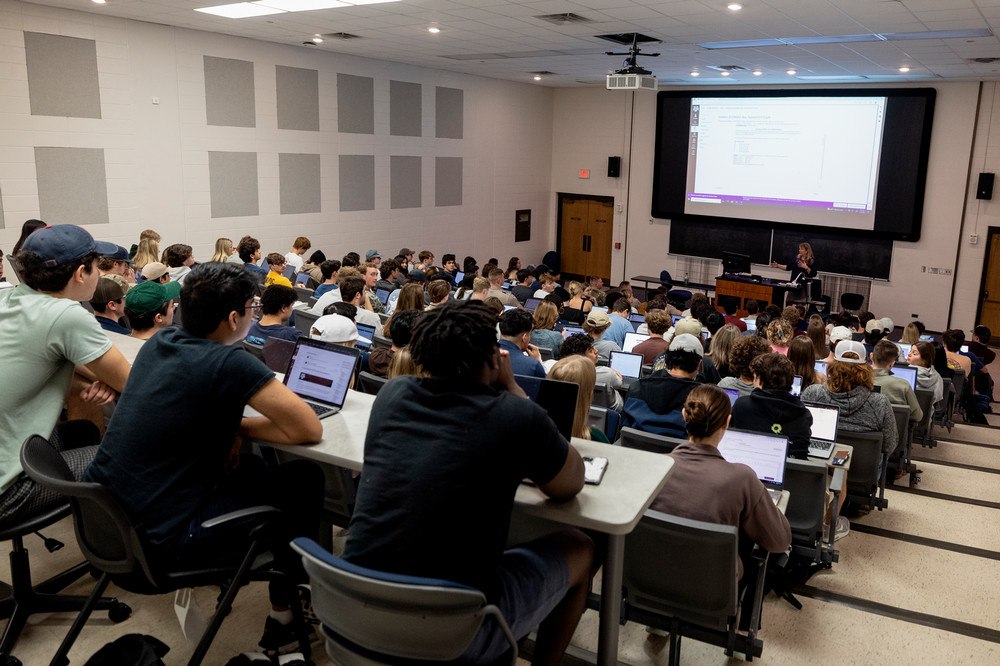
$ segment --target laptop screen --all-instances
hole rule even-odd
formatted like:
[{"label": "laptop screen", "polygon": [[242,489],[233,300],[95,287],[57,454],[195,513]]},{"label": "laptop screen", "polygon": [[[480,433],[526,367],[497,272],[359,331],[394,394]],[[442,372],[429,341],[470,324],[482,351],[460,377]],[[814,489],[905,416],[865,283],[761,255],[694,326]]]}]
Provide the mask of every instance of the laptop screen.
[{"label": "laptop screen", "polygon": [[311,277],[308,273],[302,272],[297,275],[295,281],[295,286],[305,286],[310,278]]},{"label": "laptop screen", "polygon": [[918,368],[913,366],[895,366],[890,369],[891,374],[895,376],[900,377],[908,381],[911,389],[915,391],[916,387],[916,383]]},{"label": "laptop screen", "polygon": [[515,380],[529,398],[545,410],[557,427],[559,431],[567,440],[571,439],[579,389],[579,385],[575,383],[520,375],[514,375]]},{"label": "laptop screen", "polygon": [[458,271],[455,276],[455,282],[456,284],[460,284],[464,279],[465,275],[465,273],[461,271]]},{"label": "laptop screen", "polygon": [[814,372],[819,373],[826,375],[828,372],[828,363],[824,361],[816,361],[814,365]]},{"label": "laptop screen", "polygon": [[343,405],[359,355],[357,349],[309,338],[303,336],[298,339],[284,379],[285,386],[301,397],[329,406],[339,407]]},{"label": "laptop screen", "polygon": [[390,294],[390,290],[382,289],[381,288],[376,290],[375,294],[378,299],[384,304],[387,300]]},{"label": "laptop screen", "polygon": [[581,327],[569,326],[563,326],[564,337],[568,337],[575,334],[583,334],[585,330]]},{"label": "laptop screen", "polygon": [[788,444],[786,437],[737,430],[729,428],[725,433],[718,447],[721,454],[728,462],[745,464],[752,468],[763,483],[773,487],[780,487],[783,483]]},{"label": "laptop screen", "polygon": [[825,441],[835,441],[837,431],[839,416],[839,408],[832,406],[816,404],[807,404],[805,405],[812,415],[813,421],[810,434],[812,438]]},{"label": "laptop screen", "polygon": [[683,316],[679,315],[672,315],[671,318],[672,322],[672,326],[676,326],[677,323],[682,319],[683,319]]},{"label": "laptop screen", "polygon": [[356,326],[359,337],[355,344],[357,348],[367,351],[370,350],[375,332],[375,328],[374,326],[361,323],[357,323]]},{"label": "laptop screen", "polygon": [[897,343],[901,350],[903,358],[907,358],[910,352],[912,345],[904,343]]},{"label": "laptop screen", "polygon": [[732,407],[736,401],[740,396],[739,390],[735,389],[723,389],[729,398]]},{"label": "laptop screen", "polygon": [[618,372],[624,377],[637,378],[640,376],[643,358],[642,354],[635,354],[624,352],[610,351],[610,367]]},{"label": "laptop screen", "polygon": [[791,395],[796,397],[800,395],[802,388],[802,377],[798,375],[794,375],[792,385],[790,391]]},{"label": "laptop screen", "polygon": [[602,312],[607,313],[608,311],[608,307],[600,306],[592,306],[591,311],[592,312]]},{"label": "laptop screen", "polygon": [[630,332],[625,334],[623,346],[622,347],[624,352],[631,352],[636,345],[647,340],[651,336]]},{"label": "laptop screen", "polygon": [[534,311],[537,307],[542,301],[541,299],[531,297],[526,299],[524,304],[524,308],[530,311]]}]

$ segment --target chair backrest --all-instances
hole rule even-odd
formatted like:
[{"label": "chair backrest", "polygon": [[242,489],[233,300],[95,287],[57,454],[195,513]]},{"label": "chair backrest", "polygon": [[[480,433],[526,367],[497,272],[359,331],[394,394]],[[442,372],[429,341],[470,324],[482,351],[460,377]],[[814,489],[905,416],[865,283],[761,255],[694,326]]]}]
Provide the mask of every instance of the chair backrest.
[{"label": "chair backrest", "polygon": [[542,362],[554,359],[554,353],[552,349],[547,347],[538,347],[539,351]]},{"label": "chair backrest", "polygon": [[824,519],[826,508],[827,465],[822,462],[789,458],[786,462],[784,482],[784,489],[789,491],[790,497],[785,513],[791,527],[793,536],[793,543],[812,545],[822,538]]},{"label": "chair backrest", "polygon": [[648,510],[633,532],[626,537],[623,576],[626,605],[717,630],[726,629],[737,613],[738,528],[682,518]]},{"label": "chair backrest", "polygon": [[881,432],[850,432],[838,429],[836,442],[854,447],[848,475],[848,485],[853,486],[861,486],[870,489],[878,484],[880,477],[880,466],[882,459],[882,444],[883,436]]},{"label": "chair backrest", "polygon": [[321,316],[312,312],[301,308],[294,313],[295,326],[299,330],[306,336],[310,336],[312,324]]},{"label": "chair backrest", "polygon": [[920,424],[914,428],[914,435],[923,436],[929,432],[930,427],[934,414],[933,392],[929,390],[917,388],[915,392],[918,404],[923,412],[923,419]]},{"label": "chair backrest", "polygon": [[263,346],[244,340],[242,343],[243,348],[262,361],[264,361]]},{"label": "chair backrest", "polygon": [[620,432],[620,438],[616,443],[625,447],[657,453],[669,453],[678,445],[686,442],[688,440],[646,432],[625,426]]},{"label": "chair backrest", "polygon": [[909,416],[909,406],[905,405],[891,404],[894,414],[897,431],[897,445],[895,452],[905,451],[908,452],[910,439]]},{"label": "chair backrest", "polygon": [[296,293],[297,299],[299,301],[306,303],[313,297],[313,289],[308,288],[301,286],[293,286]]},{"label": "chair backrest", "polygon": [[[486,604],[485,594],[477,590],[448,581],[384,573],[355,565],[330,553],[310,539],[298,538],[291,545],[301,556],[311,584],[313,610],[327,629],[327,648],[336,663],[348,663],[354,651],[345,645],[345,640],[365,650],[397,659],[454,660],[464,652],[477,632],[485,616],[494,612]],[[344,651],[334,655],[337,647]]]},{"label": "chair backrest", "polygon": [[615,391],[609,385],[602,383],[597,383],[595,386],[592,400],[592,404],[602,407],[609,407],[613,405],[613,396],[612,391]]},{"label": "chair backrest", "polygon": [[357,387],[359,391],[372,395],[377,395],[380,389],[387,383],[388,379],[370,373],[363,370],[358,376]]},{"label": "chair backrest", "polygon": [[295,342],[280,338],[268,338],[263,346],[263,359],[266,366],[271,370],[275,372],[283,373],[287,370],[291,356],[294,352]]},{"label": "chair backrest", "polygon": [[392,343],[391,339],[385,337],[378,333],[374,333],[372,341],[372,348],[384,348],[388,349],[392,347]]},{"label": "chair backrest", "polygon": [[864,302],[864,297],[861,293],[846,292],[841,294],[840,301],[841,307],[848,310],[860,310]]},{"label": "chair backrest", "polygon": [[132,575],[150,587],[155,587],[155,579],[143,550],[142,541],[125,512],[107,489],[99,483],[77,481],[60,453],[43,437],[35,435],[27,440],[21,450],[21,464],[26,474],[37,483],[69,498],[74,517],[75,530],[80,549],[89,563],[99,570],[114,575]]},{"label": "chair backrest", "polygon": [[660,284],[668,288],[669,289],[672,285],[672,278],[670,272],[666,270],[662,270],[660,273]]}]

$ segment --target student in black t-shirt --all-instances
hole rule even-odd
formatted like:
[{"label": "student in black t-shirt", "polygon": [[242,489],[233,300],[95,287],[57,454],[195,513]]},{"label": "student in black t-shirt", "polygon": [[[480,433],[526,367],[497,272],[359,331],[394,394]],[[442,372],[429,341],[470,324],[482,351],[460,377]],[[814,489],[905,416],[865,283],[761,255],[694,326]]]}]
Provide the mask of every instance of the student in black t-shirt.
[{"label": "student in black t-shirt", "polygon": [[[244,339],[252,321],[255,280],[249,272],[235,264],[211,262],[195,266],[186,278],[180,295],[184,325],[163,330],[142,346],[99,451],[86,473],[86,479],[106,485],[136,524],[141,524],[156,555],[184,566],[203,566],[241,557],[247,546],[247,532],[253,523],[209,529],[202,526],[205,520],[245,507],[271,505],[283,513],[272,550],[277,567],[303,583],[306,579],[299,560],[287,545],[296,536],[317,537],[322,504],[323,474],[316,464],[303,460],[268,468],[259,458],[238,455],[244,438],[290,445],[320,441],[323,429],[312,409],[279,381],[259,360],[235,344]],[[276,581],[270,587],[271,610],[260,645],[267,653],[283,652],[296,643],[298,630],[291,626],[290,602],[295,589]],[[262,415],[243,417],[247,403]]]},{"label": "student in black t-shirt", "polygon": [[790,394],[794,373],[793,364],[784,356],[774,352],[769,352],[752,359],[750,366],[756,388],[750,395],[738,398],[733,407],[730,427],[784,436],[790,439],[789,456],[803,459],[807,457],[813,416],[797,397]]}]

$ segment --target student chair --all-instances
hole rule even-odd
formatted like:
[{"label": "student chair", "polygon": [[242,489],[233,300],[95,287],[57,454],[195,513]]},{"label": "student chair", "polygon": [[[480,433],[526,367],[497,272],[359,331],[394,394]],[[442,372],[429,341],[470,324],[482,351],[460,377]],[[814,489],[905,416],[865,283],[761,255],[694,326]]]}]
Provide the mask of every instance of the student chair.
[{"label": "student chair", "polygon": [[291,341],[280,338],[268,338],[263,345],[263,359],[266,366],[271,370],[275,372],[282,373],[286,372],[292,355],[294,353],[295,343]]},{"label": "student chair", "polygon": [[677,438],[646,432],[628,427],[622,427],[620,433],[620,438],[615,443],[624,447],[642,450],[654,453],[670,453],[679,444],[686,443],[686,439]]},{"label": "student chair", "polygon": [[[790,496],[785,515],[790,525],[792,533],[792,555],[804,558],[813,563],[828,567],[839,559],[839,553],[834,548],[833,539],[834,529],[829,532],[830,538],[827,543],[823,543],[824,522],[827,506],[826,486],[828,476],[826,463],[817,461],[790,458],[786,461],[784,489],[789,491]],[[830,522],[835,525],[835,515]]]},{"label": "student chair", "polygon": [[604,432],[609,442],[616,443],[621,420],[621,415],[613,409],[600,407],[592,405],[589,412],[588,419],[588,424]]},{"label": "student chair", "polygon": [[484,594],[476,589],[449,581],[386,573],[355,565],[332,554],[310,539],[299,538],[292,542],[292,548],[302,555],[305,568],[310,577],[313,610],[321,621],[327,652],[334,663],[350,666],[356,664],[434,662],[455,660],[464,653],[487,617],[492,617],[509,641],[511,648],[511,665],[517,662],[517,643],[499,609],[487,602]]},{"label": "student chair", "polygon": [[660,283],[668,289],[667,297],[669,302],[680,309],[684,309],[686,305],[691,299],[693,295],[691,291],[683,289],[672,289],[672,277],[668,270],[663,270],[660,274]]},{"label": "student chair", "polygon": [[864,303],[864,297],[862,294],[850,292],[841,293],[840,300],[841,308],[847,310],[856,312],[861,310]]},{"label": "student chair", "polygon": [[300,309],[294,313],[294,326],[303,333],[306,337],[310,336],[312,324],[318,319],[320,315],[312,313],[310,310]]},{"label": "student chair", "polygon": [[[265,543],[270,521],[280,514],[275,508],[264,506],[245,508],[206,521],[203,527],[214,527],[235,521],[243,522],[251,518],[259,522],[250,534],[251,542],[240,563],[195,569],[162,569],[150,555],[151,547],[111,493],[101,484],[75,480],[64,460],[45,438],[35,435],[26,440],[21,452],[21,463],[27,475],[36,482],[69,497],[78,542],[81,550],[92,567],[101,573],[100,579],[62,642],[51,663],[57,666],[68,664],[68,653],[101,596],[111,581],[126,590],[139,594],[157,595],[189,587],[218,585],[223,592],[216,610],[188,663],[195,666],[203,661],[223,620],[230,610],[238,590],[250,580],[270,580],[282,575],[270,569],[271,561]],[[300,638],[300,650],[308,657],[309,643],[304,633]],[[301,622],[302,612],[297,600],[293,604],[293,615]]]},{"label": "student chair", "polygon": [[257,358],[264,362],[263,345],[252,343],[246,340],[243,340],[242,343],[243,348]]},{"label": "student chair", "polygon": [[388,382],[387,378],[377,376],[366,371],[361,371],[358,376],[358,384],[357,389],[362,392],[372,395],[377,395],[380,389]]},{"label": "student chair", "polygon": [[853,447],[849,472],[847,476],[847,499],[880,511],[889,505],[884,496],[887,467],[887,454],[882,451],[883,436],[881,432],[850,432],[838,429],[836,442]]},{"label": "student chair", "polygon": [[305,287],[299,286],[293,286],[296,293],[297,300],[304,303],[308,303],[313,296],[313,289]]},{"label": "student chair", "polygon": [[382,348],[389,349],[392,347],[392,340],[376,332],[373,336],[372,343],[372,349]]},{"label": "student chair", "polygon": [[897,430],[897,446],[888,460],[889,472],[895,475],[898,471],[910,475],[910,486],[914,484],[916,466],[910,462],[912,436],[909,418],[909,405],[892,404]]},{"label": "student chair", "polygon": [[924,415],[922,422],[916,425],[913,429],[911,441],[918,441],[923,447],[932,447],[936,446],[936,442],[933,437],[932,432],[932,426],[935,414],[932,391],[918,388],[915,392],[918,403],[922,410]]},{"label": "student chair", "polygon": [[670,631],[669,664],[674,665],[680,662],[681,637],[686,636],[724,648],[728,657],[736,651],[744,653],[748,662],[762,654],[763,642],[755,637],[760,620],[767,554],[755,549],[752,559],[746,566],[756,568],[756,587],[744,592],[753,595],[747,635],[738,634],[740,610],[738,582],[738,528],[676,517],[650,510],[645,514],[633,532],[626,537],[623,574],[623,619]]}]

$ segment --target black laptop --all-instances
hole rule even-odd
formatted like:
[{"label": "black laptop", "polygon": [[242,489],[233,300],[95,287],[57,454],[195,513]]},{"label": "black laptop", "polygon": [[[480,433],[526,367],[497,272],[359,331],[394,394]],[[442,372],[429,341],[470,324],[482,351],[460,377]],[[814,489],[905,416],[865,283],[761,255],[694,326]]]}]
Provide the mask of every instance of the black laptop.
[{"label": "black laptop", "polygon": [[320,418],[336,414],[343,406],[360,354],[358,349],[334,344],[302,336],[297,341],[284,376],[284,384],[307,403]]},{"label": "black laptop", "polygon": [[544,409],[555,424],[562,435],[568,440],[572,437],[574,420],[579,389],[579,385],[575,383],[522,375],[514,375],[515,380],[529,398]]}]

